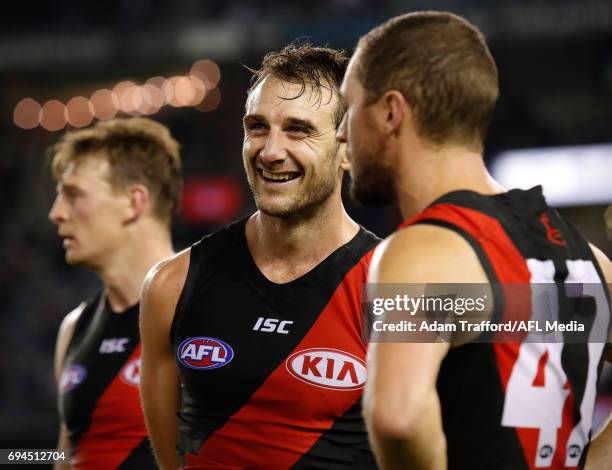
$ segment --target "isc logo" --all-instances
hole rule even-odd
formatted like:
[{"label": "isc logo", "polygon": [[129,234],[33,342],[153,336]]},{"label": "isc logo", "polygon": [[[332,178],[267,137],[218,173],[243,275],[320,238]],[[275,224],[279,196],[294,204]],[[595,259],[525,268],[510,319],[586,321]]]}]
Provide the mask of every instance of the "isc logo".
[{"label": "isc logo", "polygon": [[286,328],[293,323],[293,321],[288,321],[286,320],[282,321],[278,319],[270,318],[259,317],[253,329],[254,331],[271,332],[276,332],[282,334],[288,334],[290,331]]},{"label": "isc logo", "polygon": [[339,350],[324,348],[320,349],[308,349],[296,352],[289,357],[286,362],[287,369],[291,375],[300,380],[313,385],[325,388],[340,390],[355,390],[363,387],[366,380],[366,367],[364,361],[357,357]]},{"label": "isc logo", "polygon": [[99,352],[103,354],[114,353],[118,353],[125,352],[127,343],[129,343],[129,338],[111,338],[109,339],[104,339],[100,345]]},{"label": "isc logo", "polygon": [[193,337],[182,341],[177,350],[177,356],[180,363],[190,368],[202,370],[218,368],[228,364],[233,359],[234,353],[231,347],[223,341],[215,338],[207,337]]}]

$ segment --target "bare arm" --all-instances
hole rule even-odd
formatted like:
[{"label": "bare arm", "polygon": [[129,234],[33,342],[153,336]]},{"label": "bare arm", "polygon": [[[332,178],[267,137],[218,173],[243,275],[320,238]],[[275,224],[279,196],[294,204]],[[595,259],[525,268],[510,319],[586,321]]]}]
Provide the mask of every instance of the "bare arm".
[{"label": "bare arm", "polygon": [[[447,467],[446,440],[443,432],[440,405],[436,385],[440,365],[449,350],[449,343],[371,343],[368,364],[368,379],[364,396],[364,413],[375,455],[381,469],[416,469],[441,470]],[[436,283],[465,282],[484,283],[488,281],[475,253],[462,237],[446,229],[425,225],[412,227],[399,232],[378,247],[372,262],[368,282],[373,283]]]},{"label": "bare arm", "polygon": [[[585,470],[604,470],[612,468],[612,433],[611,416],[608,420],[602,431],[594,438],[590,445],[585,466]],[[603,252],[593,245],[590,246],[602,270],[608,284],[612,283],[612,263]],[[606,353],[606,360],[612,363],[612,348],[608,346]]]},{"label": "bare arm", "polygon": [[[66,352],[73,335],[76,323],[85,306],[84,302],[67,315],[61,323],[57,338],[55,351],[54,366],[54,372],[58,394],[61,392],[59,388],[64,361]],[[64,422],[62,421],[60,415],[60,425],[59,429],[57,449],[65,452],[65,456],[69,456],[70,450],[68,431]],[[66,470],[70,468],[70,463],[56,463],[53,470]]]},{"label": "bare arm", "polygon": [[184,251],[172,259],[164,261],[153,268],[148,274],[143,287],[141,304],[140,327],[142,347],[140,388],[146,423],[159,467],[163,470],[173,470],[179,468],[179,461],[176,451],[176,446],[178,435],[177,413],[180,405],[179,379],[170,337],[170,330],[177,303],[186,278],[189,262],[189,251]]}]

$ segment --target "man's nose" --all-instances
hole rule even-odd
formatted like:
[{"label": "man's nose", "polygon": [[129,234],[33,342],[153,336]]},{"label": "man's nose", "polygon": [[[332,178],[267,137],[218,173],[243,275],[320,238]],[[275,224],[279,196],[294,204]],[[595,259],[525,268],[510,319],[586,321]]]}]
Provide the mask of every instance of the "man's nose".
[{"label": "man's nose", "polygon": [[265,144],[260,154],[260,158],[264,163],[268,164],[282,160],[287,159],[287,154],[286,141],[283,135],[282,131],[271,129],[268,134]]},{"label": "man's nose", "polygon": [[66,215],[65,206],[63,201],[60,195],[58,194],[55,199],[51,208],[48,215],[50,221],[56,225],[66,220]]}]

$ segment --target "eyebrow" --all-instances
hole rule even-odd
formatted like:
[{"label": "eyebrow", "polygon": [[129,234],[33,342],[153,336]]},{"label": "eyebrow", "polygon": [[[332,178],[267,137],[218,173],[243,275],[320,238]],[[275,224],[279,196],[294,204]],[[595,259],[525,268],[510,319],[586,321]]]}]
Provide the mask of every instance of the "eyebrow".
[{"label": "eyebrow", "polygon": [[250,122],[265,122],[265,118],[263,116],[256,114],[251,114],[243,117],[243,123],[246,124]]},{"label": "eyebrow", "polygon": [[284,121],[284,124],[287,124],[292,126],[304,128],[306,130],[310,132],[316,132],[317,130],[316,126],[309,120],[305,119],[297,118],[289,118]]},{"label": "eyebrow", "polygon": [[[283,120],[283,125],[295,126],[303,128],[309,132],[318,132],[317,128],[313,122],[307,119],[291,117]],[[243,124],[247,125],[251,123],[260,122],[264,123],[268,121],[261,115],[255,114],[244,116],[243,120]]]}]

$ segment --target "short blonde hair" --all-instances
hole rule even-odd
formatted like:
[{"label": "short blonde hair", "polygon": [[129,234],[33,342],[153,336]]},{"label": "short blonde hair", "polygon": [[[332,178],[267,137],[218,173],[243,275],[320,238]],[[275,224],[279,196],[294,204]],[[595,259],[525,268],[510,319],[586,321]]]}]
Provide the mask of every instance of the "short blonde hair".
[{"label": "short blonde hair", "polygon": [[150,119],[144,118],[119,118],[106,121],[101,121],[89,128],[66,132],[58,142],[49,149],[49,153],[52,157],[52,172],[55,180],[59,181],[69,164],[93,157],[104,158],[109,162],[109,181],[114,189],[125,189],[129,184],[140,183],[147,187],[151,195],[154,215],[162,222],[169,225],[172,218],[178,207],[182,187],[181,162],[178,142],[173,138],[167,127]]}]

